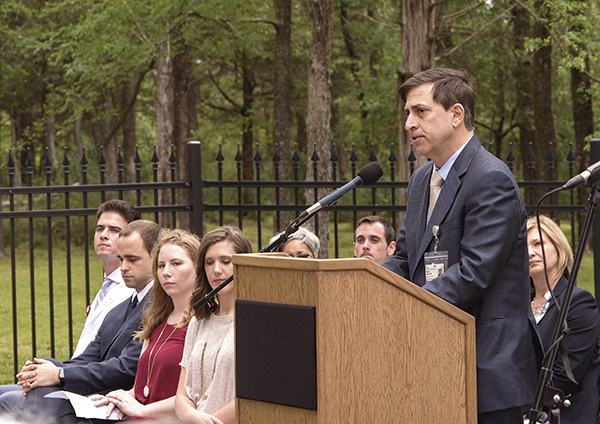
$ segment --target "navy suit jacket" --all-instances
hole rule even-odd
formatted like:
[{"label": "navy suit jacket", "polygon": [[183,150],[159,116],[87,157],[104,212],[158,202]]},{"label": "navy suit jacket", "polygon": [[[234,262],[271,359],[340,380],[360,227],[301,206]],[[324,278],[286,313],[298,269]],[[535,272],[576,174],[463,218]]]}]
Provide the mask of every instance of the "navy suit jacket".
[{"label": "navy suit jacket", "polygon": [[93,342],[91,342],[82,354],[64,362],[65,390],[85,395],[96,393],[107,393],[112,390],[119,389],[128,389],[133,387],[142,343],[133,339],[134,333],[141,329],[141,318],[144,310],[148,305],[148,301],[151,297],[151,290],[144,298],[136,307],[126,319],[125,318],[130,299],[126,300],[111,310],[105,318]]},{"label": "navy suit jacket", "polygon": [[61,387],[56,386],[36,388],[27,394],[26,399],[29,408],[35,412],[43,413],[45,410],[50,416],[54,416],[57,412],[50,406],[57,403],[52,399],[43,398],[44,395],[57,390],[66,390],[85,395],[97,393],[105,394],[112,390],[120,389],[130,389],[134,384],[138,361],[142,344],[133,338],[135,332],[140,329],[142,315],[152,298],[151,289],[126,319],[129,298],[111,310],[105,318],[95,338],[81,355],[62,363],[54,359],[50,359],[53,363],[64,368],[65,385]]},{"label": "navy suit jacket", "polygon": [[[508,167],[480,145],[474,134],[453,165],[444,183],[429,222],[427,222],[430,177],[434,166],[433,162],[420,167],[412,176],[408,186],[407,211],[399,233],[396,253],[382,265],[476,317],[476,337],[478,414],[522,406],[532,401],[540,363],[539,352],[540,347],[529,299],[528,261],[526,239],[526,213],[520,191]],[[439,226],[439,251],[449,251],[448,269],[440,276],[426,284],[424,253],[435,249],[432,228],[435,224]]]},{"label": "navy suit jacket", "polygon": [[[566,395],[571,394],[570,400],[572,404],[569,408],[561,408],[561,424],[595,424],[600,402],[600,348],[599,344],[600,328],[600,316],[595,299],[591,293],[575,286],[573,293],[570,307],[567,314],[567,324],[569,331],[563,342],[566,349],[575,379],[579,384],[573,383],[566,375],[560,353],[557,353],[553,372],[552,384],[562,390]],[[549,348],[559,312],[552,298],[546,313],[538,324],[545,352]],[[563,304],[568,280],[563,276],[558,282],[553,291],[559,305]]]}]

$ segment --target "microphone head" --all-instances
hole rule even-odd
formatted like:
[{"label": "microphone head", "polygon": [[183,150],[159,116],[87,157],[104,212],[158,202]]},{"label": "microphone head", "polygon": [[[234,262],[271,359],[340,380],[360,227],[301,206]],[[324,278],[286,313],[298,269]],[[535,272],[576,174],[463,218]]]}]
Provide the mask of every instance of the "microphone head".
[{"label": "microphone head", "polygon": [[359,169],[358,176],[364,181],[362,182],[366,185],[372,184],[379,180],[383,174],[383,171],[380,165],[376,162],[372,162]]}]

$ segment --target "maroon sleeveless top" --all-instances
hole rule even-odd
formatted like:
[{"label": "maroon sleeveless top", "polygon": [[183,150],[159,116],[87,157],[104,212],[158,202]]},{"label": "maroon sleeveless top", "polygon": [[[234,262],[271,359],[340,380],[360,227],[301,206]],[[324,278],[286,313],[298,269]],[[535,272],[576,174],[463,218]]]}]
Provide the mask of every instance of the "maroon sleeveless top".
[{"label": "maroon sleeveless top", "polygon": [[[154,330],[150,336],[149,345],[139,358],[134,389],[136,399],[143,404],[148,404],[174,396],[177,390],[180,372],[180,363],[182,356],[187,327],[179,328],[169,325],[165,321]],[[147,384],[149,388],[149,395],[147,399],[144,395],[144,388]],[[150,377],[148,382],[149,362],[150,360]]]}]

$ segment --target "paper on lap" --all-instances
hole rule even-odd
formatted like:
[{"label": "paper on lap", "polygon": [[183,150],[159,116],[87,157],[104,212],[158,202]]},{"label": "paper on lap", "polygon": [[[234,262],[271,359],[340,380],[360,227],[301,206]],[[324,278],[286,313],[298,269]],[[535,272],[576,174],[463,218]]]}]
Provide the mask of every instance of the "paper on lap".
[{"label": "paper on lap", "polygon": [[44,396],[44,397],[51,398],[66,399],[70,401],[77,417],[89,419],[97,419],[118,420],[118,410],[114,409],[108,419],[106,416],[108,405],[96,407],[93,401],[86,397],[72,392],[64,391],[55,391]]}]

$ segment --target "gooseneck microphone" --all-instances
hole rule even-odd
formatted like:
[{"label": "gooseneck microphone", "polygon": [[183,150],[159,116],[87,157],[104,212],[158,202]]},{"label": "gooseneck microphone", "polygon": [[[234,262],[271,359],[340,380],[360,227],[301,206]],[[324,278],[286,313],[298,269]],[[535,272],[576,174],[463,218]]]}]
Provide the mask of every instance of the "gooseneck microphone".
[{"label": "gooseneck microphone", "polygon": [[[277,239],[267,247],[260,250],[260,252],[271,252],[287,241],[289,236],[293,233],[307,220],[316,212],[328,206],[336,201],[348,192],[363,184],[369,185],[375,183],[383,174],[381,166],[375,162],[371,162],[360,169],[356,178],[337,189],[321,200],[300,214]],[[210,292],[197,301],[193,306],[195,310],[201,308],[221,290],[227,285],[233,281],[233,276],[230,277]]]},{"label": "gooseneck microphone", "polygon": [[383,171],[380,165],[375,162],[371,162],[359,170],[357,177],[331,193],[310,207],[300,214],[299,219],[309,216],[333,203],[342,197],[342,196],[363,184],[367,185],[375,183],[383,175]]},{"label": "gooseneck microphone", "polygon": [[572,178],[564,184],[561,188],[562,190],[578,187],[584,185],[588,182],[591,177],[596,175],[596,173],[600,171],[600,161],[599,161],[589,166],[585,171],[584,171]]}]

